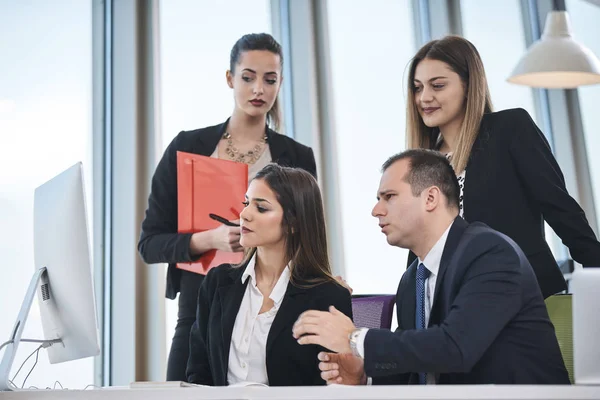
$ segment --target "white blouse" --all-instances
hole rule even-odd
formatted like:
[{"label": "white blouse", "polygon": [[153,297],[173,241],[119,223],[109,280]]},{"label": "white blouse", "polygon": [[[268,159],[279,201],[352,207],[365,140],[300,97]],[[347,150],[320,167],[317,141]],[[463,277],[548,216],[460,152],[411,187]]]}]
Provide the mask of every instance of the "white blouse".
[{"label": "white blouse", "polygon": [[230,346],[228,365],[228,381],[229,385],[251,382],[256,383],[268,384],[268,377],[266,367],[266,345],[269,332],[278,310],[283,300],[290,278],[290,268],[286,267],[274,287],[269,297],[274,303],[274,307],[259,315],[263,302],[263,295],[256,286],[255,263],[255,255],[249,262],[241,278],[243,283],[250,278],[243,299],[235,321]]},{"label": "white blouse", "polygon": [[459,195],[459,216],[464,218],[464,204],[463,200],[464,196],[464,185],[466,174],[466,170],[467,169],[463,170],[461,174],[457,176],[458,181],[460,190]]},{"label": "white blouse", "polygon": [[[467,169],[463,170],[461,174],[457,175],[457,179],[459,184],[459,216],[463,218],[464,218],[464,206],[463,202],[464,194],[464,186],[466,175],[466,170]],[[446,158],[450,161],[452,154],[452,152],[450,152],[446,154]]]}]

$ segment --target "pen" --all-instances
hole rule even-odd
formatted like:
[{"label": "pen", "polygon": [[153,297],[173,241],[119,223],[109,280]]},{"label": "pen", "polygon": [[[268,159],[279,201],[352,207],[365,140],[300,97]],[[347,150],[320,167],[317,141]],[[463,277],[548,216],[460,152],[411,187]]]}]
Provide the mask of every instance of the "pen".
[{"label": "pen", "polygon": [[232,222],[218,215],[210,213],[209,216],[210,218],[222,223],[223,224],[228,226],[232,226],[239,227],[240,225]]}]

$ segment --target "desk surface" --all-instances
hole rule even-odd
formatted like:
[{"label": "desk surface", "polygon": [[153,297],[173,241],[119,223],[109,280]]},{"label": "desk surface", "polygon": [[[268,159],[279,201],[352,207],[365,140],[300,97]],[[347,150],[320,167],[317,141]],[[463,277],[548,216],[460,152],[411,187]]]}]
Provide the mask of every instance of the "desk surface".
[{"label": "desk surface", "polygon": [[400,399],[404,400],[417,399],[440,399],[449,400],[468,399],[501,400],[576,399],[582,400],[591,399],[600,399],[600,386],[504,386],[483,385],[479,386],[385,386],[359,387],[343,386],[321,387],[281,387],[265,388],[259,387],[231,388],[191,387],[156,389],[109,388],[89,390],[34,390],[0,393],[0,399],[77,399],[142,400],[167,399],[171,400],[198,399],[228,400],[239,399],[249,399],[326,400],[347,399],[351,400],[374,399]]}]

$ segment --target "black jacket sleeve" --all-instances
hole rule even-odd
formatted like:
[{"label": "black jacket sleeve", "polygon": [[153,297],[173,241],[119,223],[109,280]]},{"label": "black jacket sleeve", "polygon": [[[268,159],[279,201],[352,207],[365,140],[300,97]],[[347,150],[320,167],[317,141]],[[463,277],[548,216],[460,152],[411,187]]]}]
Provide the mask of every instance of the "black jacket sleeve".
[{"label": "black jacket sleeve", "polygon": [[563,175],[560,168],[551,151],[549,144],[528,113],[522,109],[515,109],[513,113],[515,128],[510,153],[523,184],[532,199],[538,203],[544,218],[569,249],[573,258],[584,265],[598,265],[600,258],[600,245],[586,218],[585,214],[579,205],[567,192]]},{"label": "black jacket sleeve", "polygon": [[331,289],[328,288],[327,294],[323,299],[319,301],[319,309],[324,311],[328,311],[330,306],[334,306],[337,310],[341,312],[347,316],[351,319],[353,318],[351,296],[350,291],[346,288],[336,283],[331,283]]},{"label": "black jacket sleeve", "polygon": [[317,180],[317,174],[316,163],[314,155],[312,148],[308,147],[308,151],[305,157],[302,157],[302,159],[306,159],[307,165],[306,163],[305,170],[312,174]]},{"label": "black jacket sleeve", "polygon": [[[348,289],[334,282],[325,285],[322,289],[320,298],[315,301],[316,309],[322,311],[329,311],[329,306],[334,306],[337,310],[341,312],[351,319],[353,319],[351,295]],[[317,356],[318,352],[329,352],[330,350],[321,346],[316,346],[317,351],[314,358],[315,362],[315,371],[319,371],[318,366],[319,362]],[[312,385],[324,385],[325,381],[321,377],[319,372],[314,375],[313,381]]]},{"label": "black jacket sleeve", "polygon": [[190,253],[190,242],[192,234],[177,234],[177,223],[178,219],[177,206],[177,172],[176,159],[181,133],[170,143],[156,168],[153,178],[145,218],[142,223],[141,235],[138,244],[138,250],[145,263],[166,263],[189,262],[195,260]]}]

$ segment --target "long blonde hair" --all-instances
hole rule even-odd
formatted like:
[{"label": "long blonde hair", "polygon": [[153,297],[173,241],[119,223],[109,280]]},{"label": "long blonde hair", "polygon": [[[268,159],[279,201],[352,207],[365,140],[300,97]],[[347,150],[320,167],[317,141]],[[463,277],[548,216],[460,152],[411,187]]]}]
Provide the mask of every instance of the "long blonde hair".
[{"label": "long blonde hair", "polygon": [[414,78],[417,65],[424,59],[438,60],[444,62],[455,72],[459,75],[465,88],[466,96],[465,116],[459,132],[456,148],[452,156],[451,162],[456,174],[460,174],[467,166],[473,145],[478,135],[483,115],[493,111],[490,93],[481,57],[473,44],[460,36],[447,36],[441,39],[430,41],[421,48],[411,60],[407,85],[407,123],[406,127],[407,149],[418,148],[435,149],[438,144],[439,128],[435,127],[430,128],[425,125],[419,113],[415,99],[415,93]]}]

